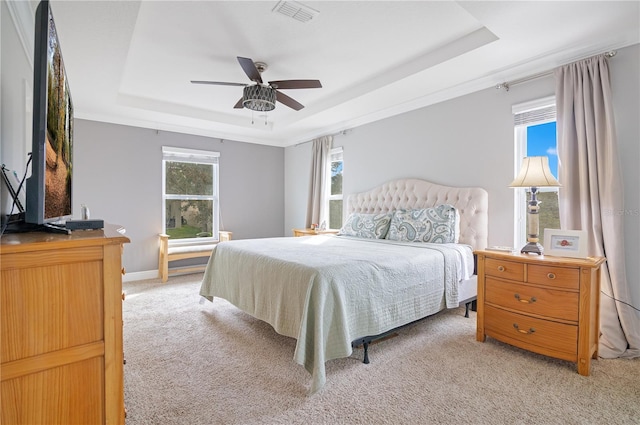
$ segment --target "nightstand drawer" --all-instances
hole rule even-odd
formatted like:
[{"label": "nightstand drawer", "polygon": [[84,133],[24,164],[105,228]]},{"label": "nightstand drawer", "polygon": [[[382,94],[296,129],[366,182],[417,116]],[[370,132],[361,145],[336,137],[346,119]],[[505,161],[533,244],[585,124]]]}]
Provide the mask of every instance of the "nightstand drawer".
[{"label": "nightstand drawer", "polygon": [[573,292],[542,288],[534,286],[510,283],[492,278],[487,276],[485,286],[485,299],[487,303],[495,304],[507,308],[527,313],[539,315],[571,321],[578,321],[579,293]]},{"label": "nightstand drawer", "polygon": [[567,354],[564,358],[574,358],[577,352],[578,326],[564,324],[546,320],[538,319],[514,313],[490,306],[486,306],[485,327],[486,333],[501,341],[532,351],[541,352],[550,351]]},{"label": "nightstand drawer", "polygon": [[532,264],[528,265],[527,282],[563,288],[579,290],[579,269],[575,268],[567,268],[543,265],[535,265]]},{"label": "nightstand drawer", "polygon": [[524,265],[521,263],[508,261],[497,259],[487,258],[485,261],[485,273],[486,275],[521,281],[524,280]]}]

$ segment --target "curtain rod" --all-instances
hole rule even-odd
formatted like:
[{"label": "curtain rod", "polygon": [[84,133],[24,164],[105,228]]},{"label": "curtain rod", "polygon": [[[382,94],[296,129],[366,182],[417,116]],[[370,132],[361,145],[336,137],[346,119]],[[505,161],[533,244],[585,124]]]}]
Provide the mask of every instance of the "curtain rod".
[{"label": "curtain rod", "polygon": [[[509,91],[510,87],[514,85],[520,84],[525,82],[540,78],[553,74],[553,70],[550,70],[535,74],[519,79],[509,82],[506,81],[497,85],[496,84],[496,89],[505,89],[505,91]],[[603,53],[606,57],[610,58],[614,57],[618,52],[614,50]]]}]

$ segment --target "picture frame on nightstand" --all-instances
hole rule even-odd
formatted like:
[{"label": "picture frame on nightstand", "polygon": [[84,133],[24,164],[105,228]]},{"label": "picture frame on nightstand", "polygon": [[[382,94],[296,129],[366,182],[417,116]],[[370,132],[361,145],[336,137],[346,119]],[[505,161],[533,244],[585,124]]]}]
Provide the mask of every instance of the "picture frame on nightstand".
[{"label": "picture frame on nightstand", "polygon": [[580,258],[586,258],[588,245],[586,230],[580,230],[544,229],[544,254],[554,256]]}]

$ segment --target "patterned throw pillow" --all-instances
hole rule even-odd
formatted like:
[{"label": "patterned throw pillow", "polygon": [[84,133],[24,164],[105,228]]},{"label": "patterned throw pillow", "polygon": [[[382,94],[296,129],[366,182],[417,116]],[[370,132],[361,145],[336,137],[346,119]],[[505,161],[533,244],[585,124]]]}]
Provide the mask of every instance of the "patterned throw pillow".
[{"label": "patterned throw pillow", "polygon": [[341,235],[372,239],[384,239],[388,231],[391,219],[391,213],[370,214],[356,213],[352,213],[340,230],[338,234]]},{"label": "patterned throw pillow", "polygon": [[394,212],[386,238],[390,240],[398,241],[440,243],[452,243],[457,242],[457,237],[458,215],[456,209],[450,205],[444,204],[432,208],[403,210],[397,210]]}]

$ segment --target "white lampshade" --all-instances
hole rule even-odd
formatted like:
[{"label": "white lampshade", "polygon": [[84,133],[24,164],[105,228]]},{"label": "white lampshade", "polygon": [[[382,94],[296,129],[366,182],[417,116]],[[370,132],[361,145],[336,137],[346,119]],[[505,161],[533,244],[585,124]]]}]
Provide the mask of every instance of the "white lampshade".
[{"label": "white lampshade", "polygon": [[518,175],[508,187],[556,187],[561,186],[552,174],[550,169],[547,156],[534,156],[524,158]]}]

